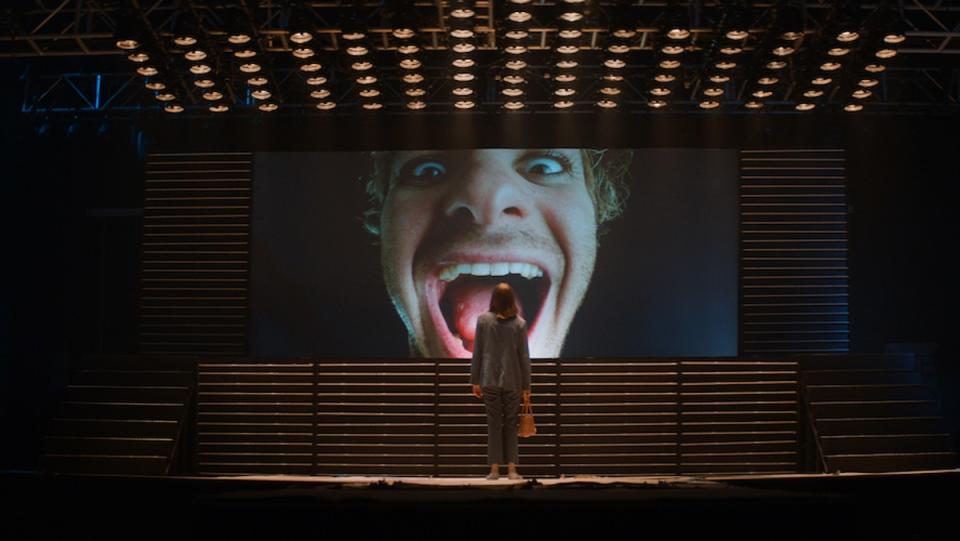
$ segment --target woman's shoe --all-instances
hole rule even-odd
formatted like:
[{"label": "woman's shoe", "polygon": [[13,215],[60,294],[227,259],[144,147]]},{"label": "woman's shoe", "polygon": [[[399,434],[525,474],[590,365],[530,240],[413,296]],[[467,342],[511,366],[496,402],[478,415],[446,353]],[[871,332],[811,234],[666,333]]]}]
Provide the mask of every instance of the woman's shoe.
[{"label": "woman's shoe", "polygon": [[487,481],[488,480],[498,480],[499,478],[499,473],[491,473],[486,476]]},{"label": "woman's shoe", "polygon": [[522,480],[523,478],[519,473],[515,472],[509,472],[507,477],[511,480]]}]

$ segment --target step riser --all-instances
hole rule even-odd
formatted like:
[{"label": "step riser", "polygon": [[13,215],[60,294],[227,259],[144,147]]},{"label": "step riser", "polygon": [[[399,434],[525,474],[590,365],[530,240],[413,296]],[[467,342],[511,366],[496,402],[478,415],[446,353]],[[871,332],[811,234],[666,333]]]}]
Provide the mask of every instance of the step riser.
[{"label": "step riser", "polygon": [[812,411],[816,419],[831,419],[856,417],[865,418],[888,417],[910,417],[933,416],[937,414],[938,409],[934,403],[901,403],[883,404],[861,403],[852,402],[848,404],[811,404]]},{"label": "step riser", "polygon": [[859,387],[834,389],[828,388],[807,388],[806,395],[811,402],[826,401],[865,401],[900,400],[932,400],[930,391],[924,386],[899,387],[889,386],[863,386]]},{"label": "step riser", "polygon": [[825,454],[858,454],[881,453],[920,452],[943,452],[955,450],[955,445],[951,438],[946,436],[905,436],[901,437],[872,438],[868,437],[825,438],[821,440],[823,450]]},{"label": "step riser", "polygon": [[826,462],[831,471],[856,472],[886,472],[943,469],[951,469],[957,467],[958,460],[956,455],[942,456],[931,456],[904,455],[895,457],[834,457],[826,456]]},{"label": "step riser", "polygon": [[900,419],[890,420],[886,419],[870,420],[855,419],[851,420],[821,420],[817,422],[817,430],[820,435],[858,435],[921,434],[942,433],[946,431],[946,423],[940,418],[933,419]]}]

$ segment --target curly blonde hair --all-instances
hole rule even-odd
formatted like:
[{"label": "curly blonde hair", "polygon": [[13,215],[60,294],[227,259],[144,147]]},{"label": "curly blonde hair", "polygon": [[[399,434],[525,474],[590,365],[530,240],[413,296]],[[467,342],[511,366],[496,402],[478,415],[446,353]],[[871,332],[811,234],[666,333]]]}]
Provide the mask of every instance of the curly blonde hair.
[{"label": "curly blonde hair", "polygon": [[[587,188],[594,206],[597,224],[602,226],[622,214],[629,196],[629,181],[630,169],[633,157],[633,151],[628,149],[580,149],[584,165]],[[363,215],[365,229],[374,235],[379,236],[381,232],[380,217],[389,186],[394,151],[376,151],[370,153],[371,165],[369,172],[360,177],[366,183],[365,187],[371,206]],[[605,230],[597,228],[600,233]]]}]

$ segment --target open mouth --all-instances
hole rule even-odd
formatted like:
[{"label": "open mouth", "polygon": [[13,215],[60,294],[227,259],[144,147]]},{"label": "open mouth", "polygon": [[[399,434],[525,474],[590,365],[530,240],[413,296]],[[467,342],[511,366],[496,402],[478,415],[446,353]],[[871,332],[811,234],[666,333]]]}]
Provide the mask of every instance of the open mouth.
[{"label": "open mouth", "polygon": [[528,321],[528,332],[532,334],[550,288],[550,276],[536,264],[522,262],[451,263],[440,268],[438,277],[436,301],[446,330],[452,336],[452,340],[468,352],[472,352],[477,318],[488,309],[493,290],[498,283],[507,282],[514,291],[520,316]]}]

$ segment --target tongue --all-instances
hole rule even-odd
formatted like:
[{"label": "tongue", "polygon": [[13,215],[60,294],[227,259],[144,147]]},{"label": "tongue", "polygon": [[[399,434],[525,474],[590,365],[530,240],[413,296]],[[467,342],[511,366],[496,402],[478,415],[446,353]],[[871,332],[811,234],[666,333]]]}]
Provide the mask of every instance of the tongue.
[{"label": "tongue", "polygon": [[445,295],[451,300],[452,316],[452,323],[463,342],[463,347],[469,351],[473,351],[473,344],[475,337],[476,323],[478,316],[489,310],[489,306],[494,284],[465,280],[458,280],[450,283]]}]

